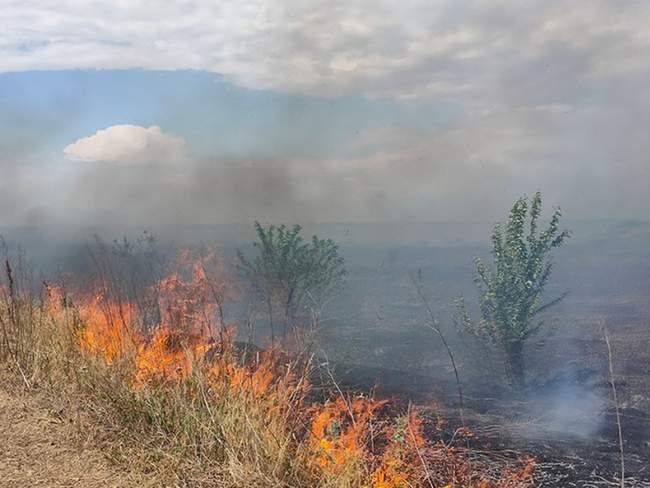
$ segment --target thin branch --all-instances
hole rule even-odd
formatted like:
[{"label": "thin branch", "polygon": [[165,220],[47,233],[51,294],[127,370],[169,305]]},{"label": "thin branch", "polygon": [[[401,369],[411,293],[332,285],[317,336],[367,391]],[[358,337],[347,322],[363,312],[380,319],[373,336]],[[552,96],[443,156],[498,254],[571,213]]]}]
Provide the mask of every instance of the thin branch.
[{"label": "thin branch", "polygon": [[624,448],[620,411],[616,387],[614,377],[613,363],[612,356],[612,351],[607,327],[603,321],[602,326],[602,330],[607,348],[608,361],[609,377],[615,408],[617,428],[618,430],[618,435],[620,458],[621,472],[620,487],[625,488],[625,471]]},{"label": "thin branch", "polygon": [[563,292],[560,296],[536,308],[531,312],[530,316],[535,316],[544,311],[552,307],[560,302],[566,298],[569,294],[569,292]]},{"label": "thin branch", "polygon": [[330,364],[329,359],[324,351],[321,351],[325,358],[325,363],[323,363],[326,367],[325,369],[340,397],[343,401],[350,416],[353,425],[356,425],[356,421],[354,413],[347,396],[343,392],[335,378],[330,368]]},{"label": "thin branch", "polygon": [[435,488],[431,479],[431,474],[428,466],[422,454],[417,441],[410,422],[410,414],[413,405],[409,404],[407,414],[407,427],[413,443],[414,447],[425,472],[427,482],[430,488]]},{"label": "thin branch", "polygon": [[441,341],[447,352],[453,369],[458,393],[459,399],[459,407],[460,419],[463,427],[466,427],[464,415],[464,397],[461,382],[453,352],[439,326],[429,302],[424,292],[421,281],[417,280],[413,275],[409,275],[416,289],[418,294],[428,313],[430,321],[427,325],[440,337]]}]

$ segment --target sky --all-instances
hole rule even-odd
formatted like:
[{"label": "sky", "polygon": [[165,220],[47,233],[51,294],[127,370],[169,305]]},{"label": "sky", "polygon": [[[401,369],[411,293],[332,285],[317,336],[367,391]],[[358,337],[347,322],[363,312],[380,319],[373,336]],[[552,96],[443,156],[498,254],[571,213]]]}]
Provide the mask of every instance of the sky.
[{"label": "sky", "polygon": [[588,2],[489,0],[317,1],[264,1],[216,2],[212,0],[131,1],[63,0],[0,0],[0,225],[109,225],[214,224],[258,220],[279,222],[490,221],[501,219],[514,199],[541,190],[547,206],[561,206],[567,217],[577,219],[618,218],[647,220],[650,207],[650,56],[650,1],[592,1]]}]

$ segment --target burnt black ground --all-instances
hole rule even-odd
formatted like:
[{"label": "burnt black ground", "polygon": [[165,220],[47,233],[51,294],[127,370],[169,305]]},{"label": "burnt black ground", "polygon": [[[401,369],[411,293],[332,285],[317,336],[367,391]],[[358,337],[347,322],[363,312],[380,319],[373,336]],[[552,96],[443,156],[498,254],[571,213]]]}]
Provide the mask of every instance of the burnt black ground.
[{"label": "burnt black ground", "polygon": [[[465,420],[475,435],[471,440],[471,447],[497,459],[514,459],[523,455],[533,455],[537,462],[536,487],[593,487],[620,486],[620,461],[615,412],[610,401],[605,401],[598,412],[599,418],[597,428],[584,435],[579,428],[554,429],[543,417],[543,412],[552,410],[554,405],[545,400],[544,387],[530,388],[525,394],[494,390],[492,396],[465,396]],[[457,397],[450,393],[452,385],[446,385],[435,394],[425,387],[433,382],[432,378],[391,370],[372,370],[366,367],[357,369],[342,364],[336,366],[342,387],[366,391],[373,389],[381,396],[390,396],[403,406],[411,400],[430,417],[441,415],[445,420],[443,436],[450,440],[456,429],[461,426]],[[626,487],[650,487],[650,414],[633,408],[622,408],[621,413],[624,441],[626,472]],[[578,411],[571,421],[578,424],[582,421],[592,424],[594,419],[584,419]],[[591,383],[590,388],[603,389],[603,398],[609,393],[604,385]]]}]

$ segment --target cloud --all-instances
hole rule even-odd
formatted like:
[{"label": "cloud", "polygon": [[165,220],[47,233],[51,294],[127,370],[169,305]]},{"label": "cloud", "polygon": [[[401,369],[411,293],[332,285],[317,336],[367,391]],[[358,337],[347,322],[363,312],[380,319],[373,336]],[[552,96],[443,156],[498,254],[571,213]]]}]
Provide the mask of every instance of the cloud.
[{"label": "cloud", "polygon": [[115,125],[102,130],[98,130],[94,135],[82,138],[64,148],[64,155],[69,159],[77,159],[85,161],[106,161],[126,163],[160,160],[169,160],[177,158],[181,155],[185,145],[184,139],[164,132],[157,126],[152,126],[148,128],[134,125]]},{"label": "cloud", "polygon": [[[473,104],[498,103],[505,96],[544,99],[536,103],[561,103],[566,92],[590,87],[599,81],[648,74],[650,61],[646,55],[650,45],[646,19],[650,17],[649,2],[616,2],[597,0],[588,3],[547,0],[520,2],[513,0],[412,0],[405,3],[388,0],[310,0],[223,2],[196,0],[167,2],[164,9],[152,7],[151,2],[117,2],[108,7],[104,1],[49,0],[5,1],[0,11],[3,39],[0,43],[0,71],[77,68],[121,68],[200,69],[220,73],[235,83],[249,87],[315,95],[358,94],[406,99],[426,97],[460,97]],[[522,80],[521,74],[531,74],[535,68],[537,81]],[[503,94],[504,85],[514,93]]]},{"label": "cloud", "polygon": [[[67,158],[140,163],[136,165],[75,165],[71,187],[61,192],[69,209],[82,200],[88,213],[105,209],[121,214],[120,219],[205,222],[252,220],[371,220],[402,219],[435,220],[493,220],[521,193],[542,189],[548,202],[561,204],[572,217],[622,216],[647,217],[650,199],[644,185],[649,178],[647,130],[650,110],[650,35],[646,25],[650,14],[650,2],[535,0],[526,3],[513,0],[374,0],[210,2],[206,0],[171,1],[162,10],[147,2],[119,2],[108,8],[98,0],[25,1],[0,8],[0,71],[76,68],[190,68],[219,73],[235,84],[251,88],[339,99],[355,116],[314,109],[292,110],[310,97],[280,97],[272,109],[263,102],[275,94],[257,90],[255,102],[237,104],[228,135],[244,148],[231,159],[209,144],[211,136],[224,128],[201,113],[225,110],[208,90],[198,95],[205,110],[190,109],[166,91],[150,120],[175,123],[175,132],[185,134],[205,159],[194,159],[184,151],[183,140],[154,127],[114,126],[65,147]],[[316,112],[333,128],[345,119],[346,136],[328,130],[275,131],[276,127],[305,128]],[[247,111],[252,107],[277,126],[257,125]],[[183,158],[183,165],[151,165],[170,156]],[[357,96],[367,97],[368,113],[356,108]],[[180,81],[175,89],[195,92],[197,86]],[[350,147],[349,135],[359,130],[356,146]],[[381,120],[369,119],[389,106]],[[24,174],[25,188],[34,183]],[[312,149],[328,145],[333,151]],[[375,98],[398,100],[387,104]]]}]

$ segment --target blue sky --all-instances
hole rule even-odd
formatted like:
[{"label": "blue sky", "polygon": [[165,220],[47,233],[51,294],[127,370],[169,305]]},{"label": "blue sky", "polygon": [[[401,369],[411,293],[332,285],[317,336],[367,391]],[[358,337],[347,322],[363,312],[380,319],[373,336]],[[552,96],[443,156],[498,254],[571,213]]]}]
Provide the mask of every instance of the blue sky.
[{"label": "blue sky", "polygon": [[[40,131],[39,140],[45,143],[43,147],[58,156],[63,145],[93,133],[98,129],[120,124],[131,124],[145,126],[158,125],[185,138],[194,152],[205,156],[216,153],[227,156],[331,154],[349,148],[358,131],[377,127],[392,126],[411,129],[428,128],[451,123],[455,109],[449,104],[400,104],[390,100],[369,100],[361,96],[319,97],[285,94],[272,91],[238,87],[217,74],[203,71],[149,71],[134,69],[129,70],[95,70],[33,71],[0,74],[0,124],[8,129],[23,132],[29,128],[32,135]],[[3,132],[2,137],[6,145],[19,134]],[[40,139],[46,131],[51,139]],[[13,123],[17,115],[21,120],[20,124]]]},{"label": "blue sky", "polygon": [[650,178],[648,128],[650,121],[650,59],[646,19],[650,17],[650,3],[597,0],[586,5],[556,0],[536,1],[394,1],[216,2],[201,0],[138,3],[0,0],[0,165],[0,225],[47,222],[206,223],[263,220],[336,221],[435,220],[496,220],[515,197],[542,189],[549,203],[562,206],[572,218],[647,218],[650,202],[646,186]]}]

